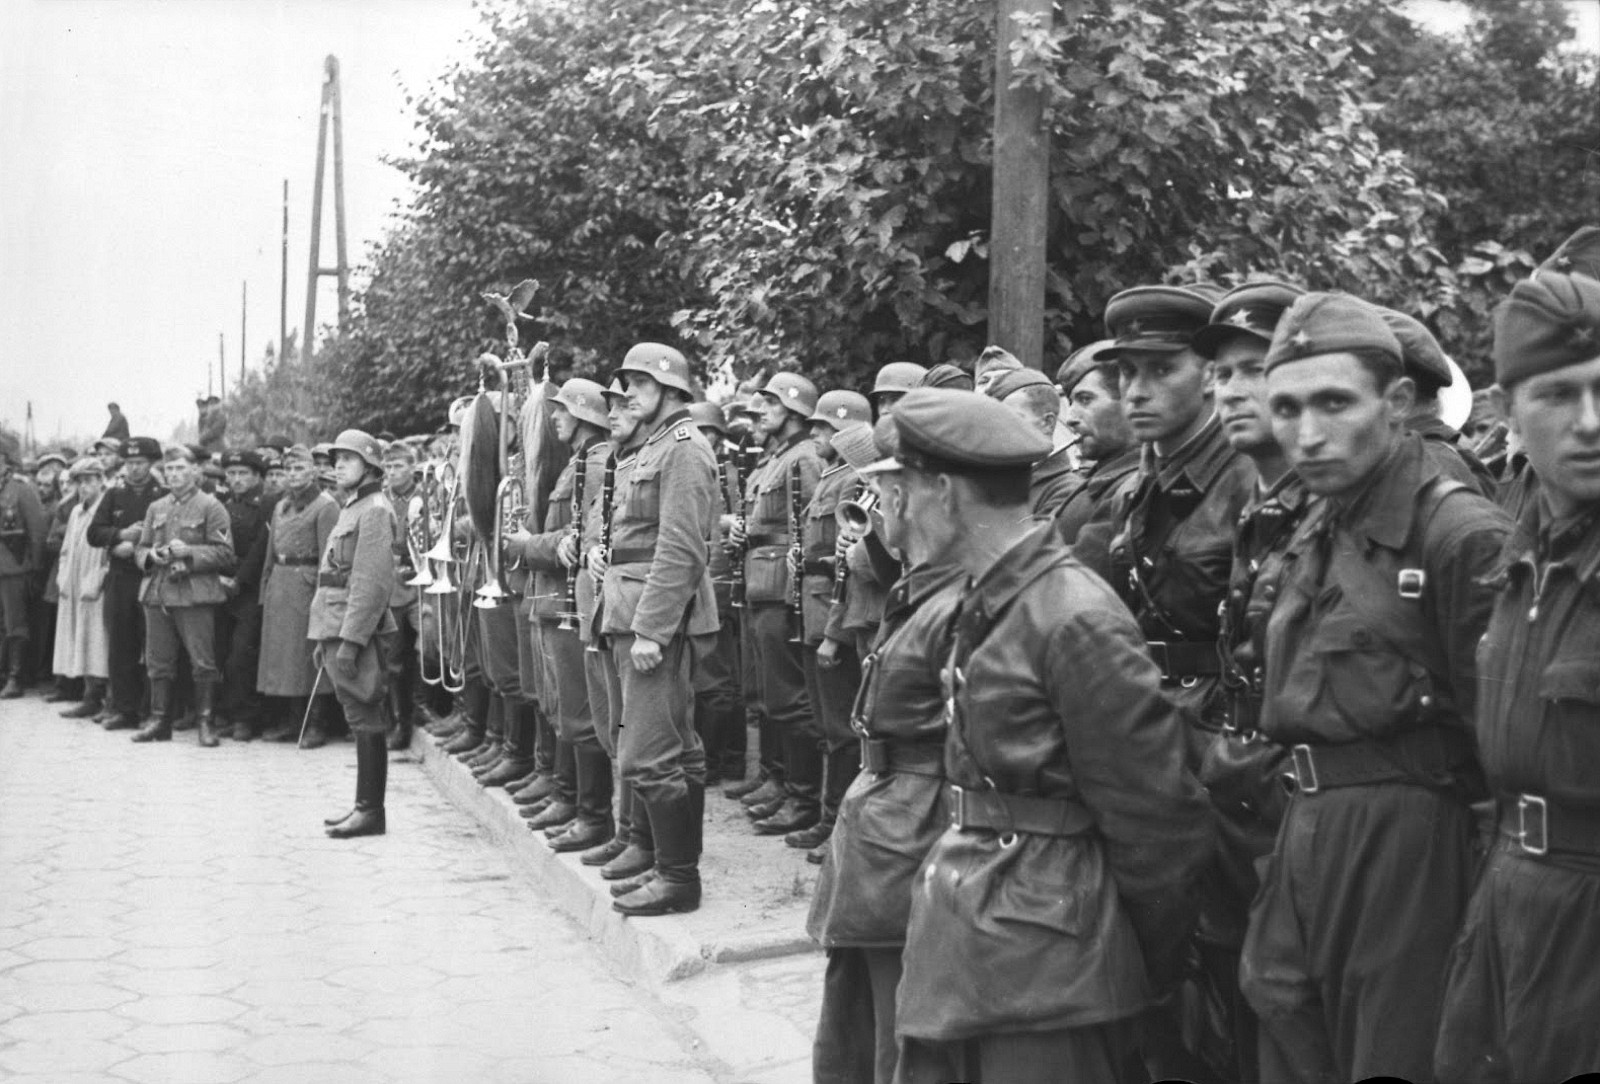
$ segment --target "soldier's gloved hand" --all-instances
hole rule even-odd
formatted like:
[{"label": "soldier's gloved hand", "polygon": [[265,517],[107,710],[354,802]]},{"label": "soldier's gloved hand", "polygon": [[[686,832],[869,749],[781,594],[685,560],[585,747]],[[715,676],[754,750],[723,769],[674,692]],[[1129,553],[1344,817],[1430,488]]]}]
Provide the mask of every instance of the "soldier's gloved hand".
[{"label": "soldier's gloved hand", "polygon": [[342,678],[352,681],[356,678],[357,670],[357,661],[361,647],[350,640],[341,641],[334,658],[334,667]]},{"label": "soldier's gloved hand", "polygon": [[631,649],[631,658],[634,666],[641,673],[648,674],[654,671],[662,662],[663,654],[661,645],[654,641],[641,636],[636,636]]},{"label": "soldier's gloved hand", "polygon": [[557,558],[564,567],[571,568],[577,563],[578,558],[576,542],[571,534],[567,534],[558,542]]}]

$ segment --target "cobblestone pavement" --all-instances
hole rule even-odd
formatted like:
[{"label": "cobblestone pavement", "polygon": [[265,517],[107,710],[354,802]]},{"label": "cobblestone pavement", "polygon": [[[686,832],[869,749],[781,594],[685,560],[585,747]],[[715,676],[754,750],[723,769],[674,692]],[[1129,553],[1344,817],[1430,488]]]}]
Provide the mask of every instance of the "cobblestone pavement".
[{"label": "cobblestone pavement", "polygon": [[[342,842],[325,839],[319,819],[348,807],[353,789],[353,748],[345,743],[298,754],[291,746],[255,743],[200,750],[191,730],[168,743],[140,746],[88,724],[58,719],[54,706],[31,699],[0,703],[0,1078],[13,1082],[129,1081],[137,1084],[470,1081],[540,1084],[724,1082],[741,1079],[729,1070],[769,1040],[749,1027],[778,1020],[790,1055],[767,1062],[784,1081],[804,1078],[792,1053],[804,1024],[758,1010],[730,1037],[720,1003],[736,1008],[764,984],[800,989],[820,975],[820,961],[786,963],[773,976],[724,974],[713,983],[673,992],[669,1005],[616,974],[566,918],[554,912],[412,764],[390,767],[389,836]],[[721,1035],[714,1051],[696,1029]]]}]

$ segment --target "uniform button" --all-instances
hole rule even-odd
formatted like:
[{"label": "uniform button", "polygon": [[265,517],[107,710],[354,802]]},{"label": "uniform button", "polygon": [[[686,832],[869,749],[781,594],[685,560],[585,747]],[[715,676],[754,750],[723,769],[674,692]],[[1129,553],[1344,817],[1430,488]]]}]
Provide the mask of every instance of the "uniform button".
[{"label": "uniform button", "polygon": [[1276,594],[1276,588],[1272,585],[1267,585],[1263,590],[1263,597],[1269,601],[1275,598]]}]

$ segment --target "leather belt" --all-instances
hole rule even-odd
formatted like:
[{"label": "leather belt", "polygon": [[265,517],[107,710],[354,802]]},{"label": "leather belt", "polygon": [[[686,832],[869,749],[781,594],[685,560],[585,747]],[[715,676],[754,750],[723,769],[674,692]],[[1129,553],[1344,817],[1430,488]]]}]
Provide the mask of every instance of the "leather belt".
[{"label": "leather belt", "polygon": [[951,828],[959,831],[986,830],[1012,835],[1019,833],[1064,837],[1079,836],[1093,827],[1093,819],[1085,807],[1073,800],[1013,795],[993,790],[975,790],[952,784],[949,788]]},{"label": "leather belt", "polygon": [[751,549],[774,546],[787,546],[791,543],[787,533],[779,534],[752,534],[747,536],[746,547]]},{"label": "leather belt", "polygon": [[831,557],[824,558],[806,558],[803,562],[803,574],[811,576],[831,576],[835,574],[835,560]]},{"label": "leather belt", "polygon": [[641,563],[651,563],[654,558],[654,549],[643,547],[614,548],[610,556],[610,564],[614,566]]},{"label": "leather belt", "polygon": [[288,566],[314,566],[320,564],[320,558],[312,556],[276,556],[276,564]]},{"label": "leather belt", "polygon": [[1181,683],[1191,688],[1200,677],[1220,675],[1223,670],[1217,641],[1146,641],[1153,660],[1162,672],[1163,681]]},{"label": "leather belt", "polygon": [[1525,793],[1516,795],[1501,795],[1498,800],[1500,834],[1512,840],[1525,854],[1541,856],[1551,852],[1583,854],[1600,857],[1600,809],[1560,806],[1552,809],[1548,800],[1541,796]]},{"label": "leather belt", "polygon": [[1383,740],[1364,740],[1341,744],[1298,744],[1291,747],[1287,771],[1282,778],[1287,785],[1305,795],[1331,789],[1388,782],[1447,785],[1453,772],[1471,763],[1471,748],[1466,734],[1436,726],[1406,732]]},{"label": "leather belt", "polygon": [[944,747],[942,743],[908,742],[862,737],[860,741],[860,770],[881,774],[888,773],[916,774],[932,778],[943,778]]},{"label": "leather belt", "polygon": [[349,580],[349,574],[340,572],[319,572],[317,578],[317,587],[343,588],[348,586]]}]

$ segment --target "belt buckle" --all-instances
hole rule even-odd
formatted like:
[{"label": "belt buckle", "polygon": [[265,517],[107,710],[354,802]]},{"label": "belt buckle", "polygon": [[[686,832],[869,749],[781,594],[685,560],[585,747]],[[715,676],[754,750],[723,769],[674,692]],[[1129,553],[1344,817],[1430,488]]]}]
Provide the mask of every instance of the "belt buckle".
[{"label": "belt buckle", "polygon": [[862,771],[881,774],[889,769],[889,759],[886,747],[881,740],[862,737],[860,741],[860,767]]},{"label": "belt buckle", "polygon": [[965,788],[959,785],[952,784],[950,788],[951,792],[950,827],[958,831],[964,830],[965,824]]},{"label": "belt buckle", "polygon": [[1306,744],[1297,744],[1291,748],[1291,770],[1298,788],[1302,793],[1313,794],[1320,790],[1320,783],[1318,779],[1311,747]]},{"label": "belt buckle", "polygon": [[1170,681],[1174,679],[1170,662],[1167,641],[1146,641],[1146,645],[1150,652],[1152,659],[1161,671],[1161,677],[1163,681]]},{"label": "belt buckle", "polygon": [[[1546,799],[1532,794],[1520,794],[1517,803],[1518,829],[1516,839],[1519,845],[1525,853],[1537,856],[1547,855],[1549,849],[1548,834],[1548,808]],[[1536,811],[1537,832],[1530,831],[1529,810]]]}]

